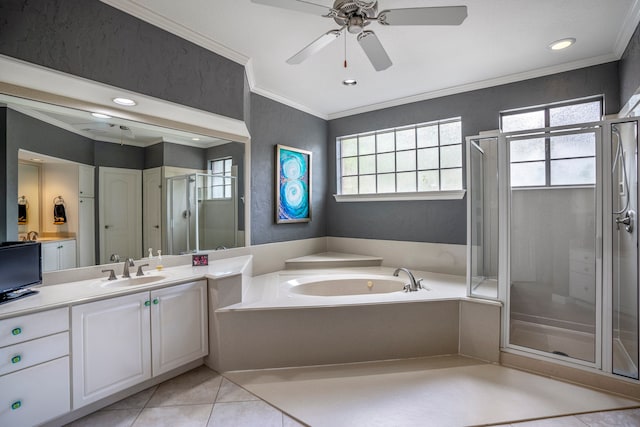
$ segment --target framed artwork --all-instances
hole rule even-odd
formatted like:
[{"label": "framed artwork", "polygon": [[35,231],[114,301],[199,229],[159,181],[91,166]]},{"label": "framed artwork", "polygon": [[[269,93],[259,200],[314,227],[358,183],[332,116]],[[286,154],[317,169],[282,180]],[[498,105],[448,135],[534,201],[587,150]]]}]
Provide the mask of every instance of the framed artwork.
[{"label": "framed artwork", "polygon": [[311,178],[312,152],[281,145],[276,145],[276,186],[275,190],[276,210],[276,224],[286,223],[307,222],[311,221]]}]

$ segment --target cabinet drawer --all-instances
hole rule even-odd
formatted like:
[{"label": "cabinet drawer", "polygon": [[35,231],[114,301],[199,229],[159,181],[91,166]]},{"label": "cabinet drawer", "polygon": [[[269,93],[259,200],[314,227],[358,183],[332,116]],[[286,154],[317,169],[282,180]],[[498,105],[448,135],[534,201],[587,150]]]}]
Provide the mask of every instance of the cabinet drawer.
[{"label": "cabinet drawer", "polygon": [[69,356],[48,362],[0,377],[0,425],[13,427],[34,426],[70,411]]},{"label": "cabinet drawer", "polygon": [[41,363],[67,355],[69,352],[69,332],[65,332],[5,347],[0,349],[0,375],[2,375],[32,366]]},{"label": "cabinet drawer", "polygon": [[65,331],[69,330],[69,316],[68,308],[64,308],[56,309],[8,319],[0,320],[0,347],[2,347]]}]

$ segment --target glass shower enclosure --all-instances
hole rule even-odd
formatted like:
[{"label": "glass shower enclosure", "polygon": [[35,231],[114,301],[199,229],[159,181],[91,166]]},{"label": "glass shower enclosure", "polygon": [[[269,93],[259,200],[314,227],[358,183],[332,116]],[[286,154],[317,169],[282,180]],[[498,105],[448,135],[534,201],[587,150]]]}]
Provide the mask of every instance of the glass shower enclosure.
[{"label": "glass shower enclosure", "polygon": [[640,325],[639,312],[640,302],[638,233],[637,222],[639,172],[637,162],[639,118],[627,118],[581,124],[572,124],[532,130],[490,134],[467,138],[467,276],[468,294],[472,297],[498,299],[504,303],[502,337],[502,350],[542,359],[552,359],[638,380]]},{"label": "glass shower enclosure", "polygon": [[167,240],[169,253],[174,255],[192,253],[207,250],[224,249],[238,246],[238,202],[237,181],[236,177],[211,174],[195,173],[168,178],[167,183],[168,192],[167,197]]}]

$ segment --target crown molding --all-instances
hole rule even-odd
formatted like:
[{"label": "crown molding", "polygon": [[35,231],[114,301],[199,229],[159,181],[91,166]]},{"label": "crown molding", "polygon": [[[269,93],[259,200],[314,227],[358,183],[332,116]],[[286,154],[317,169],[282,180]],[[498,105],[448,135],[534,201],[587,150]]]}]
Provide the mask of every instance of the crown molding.
[{"label": "crown molding", "polygon": [[634,0],[634,1],[629,13],[625,17],[625,19],[620,28],[614,46],[614,52],[616,53],[617,59],[620,59],[624,53],[633,35],[640,20],[640,0]]},{"label": "crown molding", "polygon": [[242,65],[246,65],[249,59],[248,57],[198,32],[184,26],[170,19],[156,13],[147,8],[140,5],[131,0],[99,0],[102,2],[148,23],[180,37],[215,53],[226,58]]},{"label": "crown molding", "polygon": [[618,59],[613,53],[605,55],[572,62],[550,67],[542,68],[481,81],[430,92],[428,92],[369,105],[333,113],[328,114],[328,120],[337,119],[359,114],[416,102],[478,90],[550,75],[614,61]]}]

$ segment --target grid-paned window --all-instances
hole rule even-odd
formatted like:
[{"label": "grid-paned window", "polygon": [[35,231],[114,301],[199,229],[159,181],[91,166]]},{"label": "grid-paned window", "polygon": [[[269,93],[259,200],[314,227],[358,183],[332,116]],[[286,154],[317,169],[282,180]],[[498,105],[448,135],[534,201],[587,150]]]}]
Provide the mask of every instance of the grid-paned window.
[{"label": "grid-paned window", "polygon": [[[509,149],[511,168],[511,187],[531,187],[585,185],[595,185],[595,133],[568,132],[556,134],[547,133],[529,137],[515,138],[510,141]],[[602,99],[592,99],[501,113],[501,128],[503,132],[509,132],[538,129],[548,127],[576,125],[601,120],[603,112]]]},{"label": "grid-paned window", "polygon": [[227,177],[232,177],[232,158],[213,159],[209,161],[209,174],[214,176],[209,179],[209,197],[213,199],[224,199],[232,197],[232,179]]},{"label": "grid-paned window", "polygon": [[462,135],[460,118],[457,118],[341,137],[337,139],[338,159],[338,191],[343,195],[426,192],[462,189]]}]

